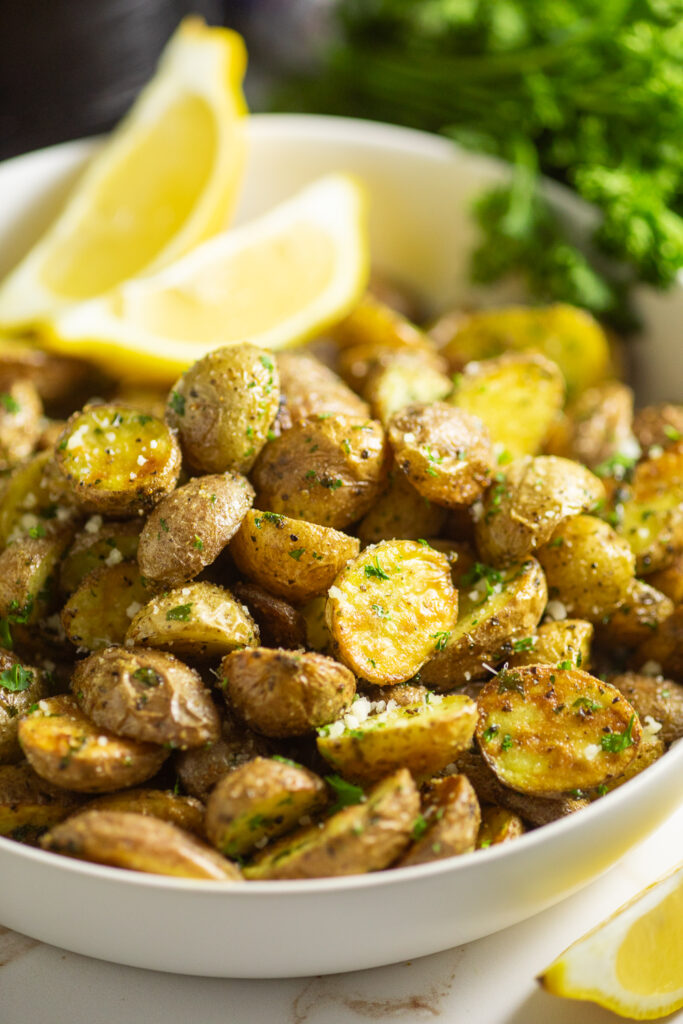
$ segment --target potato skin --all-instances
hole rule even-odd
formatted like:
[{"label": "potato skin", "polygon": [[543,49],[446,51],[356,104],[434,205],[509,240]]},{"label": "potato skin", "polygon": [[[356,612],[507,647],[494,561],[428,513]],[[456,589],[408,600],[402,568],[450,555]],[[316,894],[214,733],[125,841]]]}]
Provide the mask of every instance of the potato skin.
[{"label": "potato skin", "polygon": [[220,738],[214,743],[195,749],[179,752],[175,756],[175,766],[183,787],[193,796],[205,803],[213,787],[224,775],[240,765],[258,756],[266,757],[271,753],[269,741],[248,729],[228,714],[222,721]]},{"label": "potato skin", "polygon": [[522,819],[516,814],[504,808],[493,805],[483,805],[481,809],[481,823],[476,845],[477,849],[485,849],[491,846],[510,841],[522,835],[525,831]]},{"label": "potato skin", "polygon": [[160,501],[149,517],[141,533],[137,557],[142,574],[152,581],[170,586],[175,586],[192,579],[215,560],[237,531],[254,498],[254,491],[247,479],[236,473],[223,473],[194,478]]},{"label": "potato skin", "polygon": [[394,539],[415,540],[434,537],[441,533],[446,521],[447,514],[445,509],[422,497],[399,470],[395,469],[389,473],[389,486],[379,498],[357,526],[356,532],[361,540],[366,543],[377,543],[381,541]]},{"label": "potato skin", "polygon": [[269,512],[264,512],[254,509],[246,515],[230,546],[230,552],[238,569],[274,594],[295,602],[304,602],[327,592],[338,574],[350,559],[359,554],[360,542],[356,539],[331,528]]},{"label": "potato skin", "polygon": [[663,726],[656,736],[668,745],[683,736],[683,685],[664,679],[659,679],[636,673],[630,672],[611,677],[610,683],[618,689],[635,709],[642,722],[648,715]]},{"label": "potato skin", "polygon": [[364,515],[372,506],[386,486],[389,452],[381,425],[375,421],[349,416],[334,415],[329,417],[301,420],[265,446],[254,468],[252,479],[257,493],[255,504],[262,509],[341,530]]},{"label": "potato skin", "polygon": [[201,802],[193,797],[181,795],[171,791],[146,788],[134,788],[120,792],[109,794],[89,800],[87,806],[88,811],[118,811],[146,815],[172,824],[203,838],[205,834],[204,825],[205,808]]},{"label": "potato skin", "polygon": [[292,423],[325,414],[339,414],[353,417],[370,418],[370,406],[346,385],[336,373],[309,352],[285,351],[277,354],[276,360],[280,376],[280,385],[286,411]]},{"label": "potato skin", "polygon": [[670,565],[660,570],[648,574],[648,583],[666,596],[676,605],[683,604],[683,552],[676,554]]},{"label": "potato skin", "polygon": [[250,471],[267,438],[268,432],[277,414],[280,394],[279,373],[272,354],[249,344],[243,343],[213,350],[193,364],[176,383],[169,396],[166,415],[167,421],[178,432],[184,456],[190,466],[201,473],[220,473],[230,470],[245,474]]},{"label": "potato skin", "polygon": [[629,543],[636,556],[636,566],[639,576],[670,566],[678,553],[683,552],[683,444],[678,443],[657,457],[640,460],[634,471],[630,492],[619,511],[616,529]]},{"label": "potato skin", "polygon": [[[558,794],[595,787],[622,773],[636,755],[642,736],[642,729],[635,711],[615,687],[594,678],[581,670],[564,670],[545,665],[534,665],[501,672],[484,686],[478,698],[479,718],[475,735],[482,754],[502,783],[518,791],[539,796]],[[607,740],[614,739],[611,748]]]},{"label": "potato skin", "polygon": [[272,595],[265,589],[254,583],[239,582],[232,585],[232,592],[238,601],[247,607],[259,630],[261,646],[270,647],[282,647],[288,649],[299,649],[307,646],[306,622],[301,612],[285,601]]},{"label": "potato skin", "polygon": [[206,833],[213,845],[228,857],[242,856],[250,852],[265,838],[272,839],[295,827],[301,818],[319,809],[327,801],[326,788],[320,778],[302,766],[282,760],[258,757],[234,769],[217,783],[209,797],[206,810]]},{"label": "potato skin", "polygon": [[328,818],[321,828],[315,825],[283,838],[257,856],[244,873],[247,879],[265,879],[308,878],[338,876],[381,870],[394,862],[410,842],[411,831],[419,809],[419,794],[407,769],[400,769],[378,783],[362,803],[347,807]]},{"label": "potato skin", "polygon": [[394,414],[406,406],[417,403],[426,404],[445,399],[452,390],[452,380],[434,365],[432,354],[421,349],[414,351],[404,349],[394,353],[391,361],[380,361],[370,369],[363,386],[363,394],[370,401],[373,415],[386,426]]},{"label": "potato skin", "polygon": [[483,492],[489,481],[494,461],[489,435],[481,420],[444,402],[436,402],[429,405],[409,405],[399,411],[389,421],[388,434],[398,468],[404,473],[412,486],[424,497],[438,505],[453,508],[471,505]]},{"label": "potato skin", "polygon": [[[36,668],[22,664],[19,659],[0,647],[0,764],[7,764],[21,760],[23,755],[18,739],[19,716],[27,712],[32,705],[47,695],[47,688],[43,675]],[[8,688],[19,684],[23,689],[12,689]]]},{"label": "potato skin", "polygon": [[238,881],[241,877],[239,869],[214,851],[211,847],[169,822],[143,814],[118,811],[87,810],[52,828],[40,841],[43,849],[84,860],[142,872],[180,877],[222,881]]},{"label": "potato skin", "polygon": [[135,562],[121,562],[116,565],[95,569],[84,578],[66,603],[61,613],[62,624],[68,638],[73,644],[82,649],[97,650],[123,642],[137,608],[144,606],[151,597],[153,592],[146,580],[142,577]]},{"label": "potato skin", "polygon": [[657,405],[643,407],[637,413],[634,419],[633,428],[636,437],[644,452],[654,445],[666,448],[678,442],[683,436],[683,404],[662,403]]},{"label": "potato skin", "polygon": [[0,400],[0,470],[5,470],[17,464],[30,455],[36,446],[42,430],[42,403],[34,384],[28,379],[18,378],[8,385],[6,389],[1,389]]},{"label": "potato skin", "polygon": [[465,775],[453,775],[435,780],[428,787],[423,801],[422,822],[418,817],[418,822],[426,824],[426,830],[420,838],[416,838],[397,866],[403,867],[425,863],[474,851],[481,820],[479,803],[475,792]]},{"label": "potato skin", "polygon": [[[520,641],[521,649],[513,642],[513,654],[507,661],[508,666],[513,667],[537,664],[546,664],[557,666],[562,663],[567,663],[587,671],[590,666],[591,641],[594,633],[593,625],[589,622],[581,619],[567,619],[562,621],[552,621],[539,626],[535,634]],[[526,646],[525,639],[533,641]]]},{"label": "potato skin", "polygon": [[332,659],[313,652],[302,653],[264,648],[236,651],[223,658],[220,669],[224,682],[224,691],[229,707],[235,710],[250,728],[266,736],[279,737],[303,735],[339,717],[349,706],[355,692],[355,678],[349,670]]},{"label": "potato skin", "polygon": [[187,749],[216,741],[220,733],[220,719],[211,698],[198,673],[168,653],[142,648],[109,647],[77,663],[72,682],[72,690],[82,710],[97,725],[115,734],[136,740]]},{"label": "potato skin", "polygon": [[57,787],[40,777],[26,761],[22,763],[0,766],[0,834],[22,841],[34,841],[39,832],[56,824],[82,805],[84,797]]},{"label": "potato skin", "polygon": [[634,398],[632,389],[620,381],[604,382],[583,392],[569,409],[570,423],[570,435],[567,456],[581,462],[591,470],[633,444],[633,416]]},{"label": "potato skin", "polygon": [[674,611],[659,627],[651,636],[638,647],[633,657],[633,665],[644,666],[649,660],[658,663],[663,674],[683,683],[683,606],[678,606]]},{"label": "potato skin", "polygon": [[94,570],[117,564],[122,560],[131,561],[136,559],[140,532],[142,525],[139,521],[130,520],[103,522],[98,527],[96,517],[92,517],[86,524],[86,528],[76,535],[72,544],[60,563],[59,574],[59,585],[62,593],[69,595],[75,591],[85,577]]},{"label": "potato skin", "polygon": [[615,643],[628,647],[633,647],[647,640],[669,617],[674,612],[674,603],[666,596],[648,583],[634,578],[629,585],[624,602],[602,621],[598,628],[598,639],[605,647]]},{"label": "potato skin", "polygon": [[155,774],[168,756],[168,751],[154,745],[117,737],[91,723],[80,709],[74,697],[67,694],[41,700],[36,710],[19,721],[19,741],[30,764],[41,777],[60,787],[84,793],[111,792],[144,782]]},{"label": "potato skin", "polygon": [[66,527],[58,534],[25,538],[10,544],[0,555],[0,616],[19,623],[31,625],[50,613],[55,608],[56,588],[51,584],[55,577],[60,558],[70,542],[72,534],[70,528]]}]

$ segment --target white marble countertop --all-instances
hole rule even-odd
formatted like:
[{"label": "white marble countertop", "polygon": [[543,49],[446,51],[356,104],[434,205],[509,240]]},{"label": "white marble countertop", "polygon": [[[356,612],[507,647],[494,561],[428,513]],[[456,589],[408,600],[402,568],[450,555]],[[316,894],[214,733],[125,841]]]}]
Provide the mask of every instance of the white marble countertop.
[{"label": "white marble countertop", "polygon": [[[575,939],[681,860],[683,845],[683,806],[667,823],[596,882],[554,908],[521,924],[474,943],[408,963],[345,975],[275,981],[205,979],[136,970],[68,953],[0,928],[0,1024],[232,1024],[362,1024],[368,1020],[409,1024],[430,1021],[464,1024],[604,1024],[620,1019],[590,1004],[561,1000],[541,992],[533,977]],[[670,1023],[683,1024],[683,1010],[666,1019]]]}]

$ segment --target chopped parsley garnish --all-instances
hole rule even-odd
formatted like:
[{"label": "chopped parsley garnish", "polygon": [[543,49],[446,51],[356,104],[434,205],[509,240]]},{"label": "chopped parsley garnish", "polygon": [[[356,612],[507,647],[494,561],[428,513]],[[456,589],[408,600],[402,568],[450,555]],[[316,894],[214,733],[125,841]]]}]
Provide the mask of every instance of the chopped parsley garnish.
[{"label": "chopped parsley garnish", "polygon": [[500,571],[483,563],[475,562],[475,565],[468,572],[463,575],[461,582],[464,587],[477,583],[483,579],[485,582],[487,597],[493,595],[495,586],[503,583],[503,577]]},{"label": "chopped parsley garnish", "polygon": [[3,617],[4,618],[0,618],[0,645],[5,648],[11,650],[13,647],[13,641],[11,633],[10,624],[8,619]]},{"label": "chopped parsley garnish", "polygon": [[188,621],[189,619],[192,607],[192,603],[177,606],[166,612],[166,620],[184,621]]},{"label": "chopped parsley garnish", "polygon": [[325,776],[325,780],[333,791],[336,798],[335,802],[330,809],[330,813],[333,813],[348,806],[359,804],[365,802],[366,797],[362,788],[347,781],[338,775]]},{"label": "chopped parsley garnish", "polygon": [[320,481],[321,486],[325,487],[331,490],[335,490],[339,488],[343,485],[343,481],[339,477],[334,479],[327,477],[322,477]]},{"label": "chopped parsley garnish", "polygon": [[438,631],[434,634],[431,634],[431,638],[435,640],[435,650],[438,652],[442,651],[446,646],[451,635],[451,630],[445,630],[443,631]]},{"label": "chopped parsley garnish", "polygon": [[494,725],[487,728],[482,734],[484,742],[489,743],[499,731],[499,726]]},{"label": "chopped parsley garnish", "polygon": [[169,528],[166,520],[162,517],[161,519],[160,517],[160,522],[161,528],[163,532],[169,532]]},{"label": "chopped parsley garnish", "polygon": [[597,792],[599,796],[605,796],[608,791],[608,787],[604,784],[600,784],[597,788]]},{"label": "chopped parsley garnish", "polygon": [[34,672],[24,669],[20,664],[14,664],[11,668],[4,670],[0,675],[0,685],[5,689],[11,692],[20,692],[29,688],[34,678]]},{"label": "chopped parsley garnish", "polygon": [[616,453],[596,466],[592,471],[598,476],[602,478],[607,477],[614,477],[618,479],[624,479],[633,469],[637,461],[637,458],[627,456],[620,453]]},{"label": "chopped parsley garnish", "polygon": [[316,478],[316,472],[313,470],[308,470],[305,475],[306,479],[310,479],[312,480]]},{"label": "chopped parsley garnish", "polygon": [[601,738],[601,746],[604,751],[612,753],[619,753],[633,745],[632,731],[635,719],[635,714],[631,716],[627,729],[622,733],[614,733],[604,734]]},{"label": "chopped parsley garnish", "polygon": [[574,667],[574,663],[570,660],[564,660],[559,662],[557,666],[557,670],[567,671],[571,671]]},{"label": "chopped parsley garnish", "polygon": [[534,636],[529,636],[513,641],[512,646],[513,651],[517,653],[524,651],[528,651],[534,648],[537,638]]},{"label": "chopped parsley garnish", "polygon": [[381,606],[377,604],[372,604],[371,609],[378,617],[383,618],[390,618],[390,614],[386,609]]},{"label": "chopped parsley garnish", "polygon": [[271,760],[273,760],[291,767],[299,768],[302,766],[295,761],[289,758],[279,755],[275,754],[271,756]]},{"label": "chopped parsley garnish", "polygon": [[20,404],[8,393],[0,393],[0,401],[7,412],[15,414],[20,411]]},{"label": "chopped parsley garnish", "polygon": [[411,835],[412,839],[416,841],[422,838],[426,832],[429,826],[428,822],[422,814],[418,814],[417,818],[416,818],[412,828]]},{"label": "chopped parsley garnish", "polygon": [[681,440],[683,436],[679,430],[669,424],[665,424],[663,428],[664,433],[668,439],[674,442]]},{"label": "chopped parsley garnish", "polygon": [[596,712],[601,710],[602,705],[588,697],[582,696],[575,700],[572,705],[573,708],[585,709],[590,712]]},{"label": "chopped parsley garnish", "polygon": [[502,741],[501,745],[501,749],[506,751],[510,749],[513,745],[513,740],[510,734],[505,734]]},{"label": "chopped parsley garnish", "polygon": [[195,534],[193,542],[193,548],[199,551],[202,551],[204,546],[202,539],[196,534]]},{"label": "chopped parsley garnish", "polygon": [[498,694],[510,691],[515,691],[524,696],[524,687],[520,674],[514,671],[503,671],[498,674]]},{"label": "chopped parsley garnish", "polygon": [[137,418],[138,423],[143,426],[152,421],[153,417],[151,415],[143,414],[139,414]]},{"label": "chopped parsley garnish", "polygon": [[266,355],[260,355],[260,361],[264,368],[270,371],[273,371],[274,365],[271,359]]},{"label": "chopped parsley garnish", "polygon": [[379,580],[389,580],[390,576],[383,570],[379,563],[377,554],[374,560],[374,565],[366,565],[364,568],[364,573],[367,578],[375,578]]},{"label": "chopped parsley garnish", "polygon": [[305,553],[305,548],[299,548],[288,551],[290,557],[297,561],[301,560],[301,556]]},{"label": "chopped parsley garnish", "polygon": [[27,623],[34,607],[34,600],[33,595],[29,593],[23,607],[20,607],[17,599],[11,599],[9,606],[9,613],[7,618],[10,623],[23,624]]},{"label": "chopped parsley garnish", "polygon": [[133,672],[133,678],[137,680],[147,687],[155,687],[161,684],[162,680],[161,676],[154,670],[148,667],[141,667]]},{"label": "chopped parsley garnish", "polygon": [[185,414],[186,399],[176,391],[172,391],[170,396],[169,403],[173,411],[179,416],[184,416]]},{"label": "chopped parsley garnish", "polygon": [[36,526],[29,528],[28,533],[31,538],[35,539],[45,537],[46,533],[45,528],[42,524],[38,523]]}]

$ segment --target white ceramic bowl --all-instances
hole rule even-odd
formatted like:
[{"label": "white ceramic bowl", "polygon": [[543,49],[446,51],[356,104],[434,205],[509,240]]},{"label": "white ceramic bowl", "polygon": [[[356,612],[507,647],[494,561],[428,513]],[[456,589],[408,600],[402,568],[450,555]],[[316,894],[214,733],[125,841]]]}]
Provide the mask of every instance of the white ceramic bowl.
[{"label": "white ceramic bowl", "polygon": [[[537,913],[588,883],[648,834],[677,806],[682,794],[683,746],[681,742],[646,772],[578,814],[528,834],[512,844],[423,866],[348,878],[235,885],[169,879],[97,866],[49,854],[0,839],[0,921],[6,926],[75,952],[139,967],[209,976],[268,977],[332,973],[371,967],[427,954],[486,935]],[[467,259],[475,236],[467,211],[472,195],[507,174],[502,164],[462,152],[438,138],[392,127],[327,118],[262,116],[251,121],[251,155],[240,213],[242,219],[261,211],[323,172],[344,169],[360,174],[369,189],[373,255],[376,265],[413,285],[437,308],[472,294],[467,281]],[[0,275],[13,263],[37,236],[94,145],[83,141],[19,158],[0,167]],[[640,301],[648,330],[647,345],[642,345],[638,379],[641,401],[670,396],[683,378],[679,336],[683,313],[683,288],[664,296],[644,292]],[[591,212],[558,188],[549,187],[554,201],[580,234],[591,222]]]}]

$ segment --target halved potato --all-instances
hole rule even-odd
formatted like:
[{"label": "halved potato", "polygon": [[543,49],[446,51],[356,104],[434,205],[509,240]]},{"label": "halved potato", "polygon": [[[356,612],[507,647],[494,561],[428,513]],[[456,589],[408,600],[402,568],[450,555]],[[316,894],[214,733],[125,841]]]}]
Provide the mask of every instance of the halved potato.
[{"label": "halved potato", "polygon": [[662,403],[658,405],[646,406],[638,410],[634,420],[633,429],[638,441],[645,452],[652,446],[658,446],[666,448],[677,443],[683,439],[683,404]]},{"label": "halved potato", "polygon": [[142,523],[137,520],[127,520],[116,522],[104,522],[101,516],[92,516],[86,523],[84,529],[76,535],[71,546],[61,562],[59,572],[59,589],[66,595],[73,593],[85,577],[93,570],[117,565],[123,561],[129,562],[136,559],[139,539]]},{"label": "halved potato", "polygon": [[665,744],[669,744],[683,737],[683,685],[669,680],[630,672],[611,677],[610,681],[625,697],[637,712],[642,722],[650,718],[662,728],[656,730],[656,734]]},{"label": "halved potato", "polygon": [[42,403],[34,384],[28,379],[19,377],[7,385],[6,389],[0,390],[0,471],[16,465],[31,454],[36,446],[42,430]]},{"label": "halved potato", "polygon": [[136,562],[120,562],[114,565],[96,569],[87,575],[69,598],[61,613],[61,620],[67,636],[72,643],[81,649],[96,650],[123,643],[135,614],[151,599],[153,591],[146,579],[142,577]]},{"label": "halved potato", "polygon": [[667,596],[676,605],[683,604],[683,552],[679,552],[674,557],[670,565],[660,570],[648,574],[648,581],[650,585]]},{"label": "halved potato", "polygon": [[593,623],[580,619],[567,619],[560,621],[552,621],[539,626],[535,633],[512,642],[513,655],[506,660],[510,667],[538,664],[546,664],[564,668],[575,667],[588,671],[590,665],[591,643],[594,631]]},{"label": "halved potato", "polygon": [[614,643],[628,647],[633,647],[647,640],[674,611],[674,604],[669,598],[648,583],[634,578],[630,584],[623,603],[603,619],[598,628],[598,638],[608,646]]},{"label": "halved potato", "polygon": [[238,582],[232,585],[232,592],[236,599],[247,608],[258,627],[261,646],[294,649],[307,647],[306,623],[302,613],[287,602],[269,593],[265,588],[253,583]]},{"label": "halved potato", "polygon": [[0,555],[0,615],[9,621],[24,624],[33,624],[55,609],[57,598],[56,578],[61,557],[71,541],[73,533],[71,527],[65,526],[60,532],[49,535],[37,535],[12,542]]},{"label": "halved potato", "polygon": [[39,776],[27,762],[0,766],[0,834],[22,841],[33,842],[41,831],[58,823],[83,804],[84,797],[53,785]]},{"label": "halved potato", "polygon": [[175,755],[175,765],[178,776],[185,790],[193,796],[206,803],[209,794],[216,783],[231,770],[255,757],[271,755],[270,743],[227,714],[222,721],[220,738],[215,742],[191,750],[179,752]]},{"label": "halved potato", "polygon": [[41,451],[13,469],[7,478],[0,500],[0,545],[4,547],[10,541],[63,533],[64,528],[78,517],[73,496],[68,491],[68,486],[56,469],[51,451]]},{"label": "halved potato", "polygon": [[636,666],[644,666],[647,662],[651,662],[658,666],[658,672],[677,680],[683,683],[683,606],[678,606],[670,616],[660,624],[657,630],[645,641],[638,647],[633,657],[633,661]]},{"label": "halved potato", "polygon": [[368,419],[370,415],[369,405],[345,384],[336,373],[309,352],[301,351],[284,351],[277,354],[276,360],[280,375],[281,390],[286,412],[292,423],[322,415],[337,414]]},{"label": "halved potato", "polygon": [[563,453],[594,470],[626,451],[639,451],[632,432],[634,398],[632,389],[620,381],[610,380],[588,389],[579,396],[569,410],[569,428],[568,450]]},{"label": "halved potato", "polygon": [[104,795],[88,801],[87,807],[88,811],[113,811],[139,814],[166,821],[198,836],[205,837],[204,820],[205,808],[200,801],[191,796],[184,796],[169,790],[145,788],[134,788],[120,792]]},{"label": "halved potato", "polygon": [[619,511],[616,528],[618,533],[627,540],[635,555],[637,572],[641,575],[664,568],[672,563],[677,553],[683,551],[683,446],[679,444],[671,450],[640,462],[636,467],[630,492]]},{"label": "halved potato", "polygon": [[425,863],[474,851],[481,820],[480,806],[475,791],[465,775],[453,775],[435,780],[429,785],[423,798],[422,809],[413,827],[412,833],[413,843],[397,865],[402,867]]},{"label": "halved potato", "polygon": [[332,335],[337,344],[344,348],[365,344],[382,345],[391,349],[433,347],[432,340],[402,314],[370,293],[366,293],[351,313],[333,328]]},{"label": "halved potato", "polygon": [[384,684],[403,682],[413,677],[435,650],[440,650],[446,643],[456,622],[458,604],[447,558],[425,543],[401,540],[381,542],[368,547],[341,572],[330,588],[326,608],[326,619],[338,657],[358,675],[373,683]]},{"label": "halved potato", "polygon": [[423,497],[409,482],[402,472],[395,470],[389,474],[389,486],[357,526],[356,531],[362,542],[369,543],[376,543],[383,540],[432,538],[440,533],[444,526],[447,514],[445,509]]},{"label": "halved potato", "polygon": [[38,700],[47,695],[48,689],[45,677],[37,668],[24,664],[12,654],[0,647],[0,765],[22,760],[22,753],[18,738],[19,715],[26,713]]},{"label": "halved potato", "polygon": [[433,360],[422,351],[401,350],[395,353],[389,362],[380,361],[370,369],[363,387],[363,393],[371,404],[373,415],[386,426],[394,414],[405,407],[416,403],[427,404],[445,399],[453,389],[452,380],[433,364]]},{"label": "halved potato", "polygon": [[485,849],[491,846],[510,841],[522,835],[525,830],[522,820],[518,815],[504,808],[493,805],[483,805],[481,809],[481,823],[476,845],[477,849]]}]

